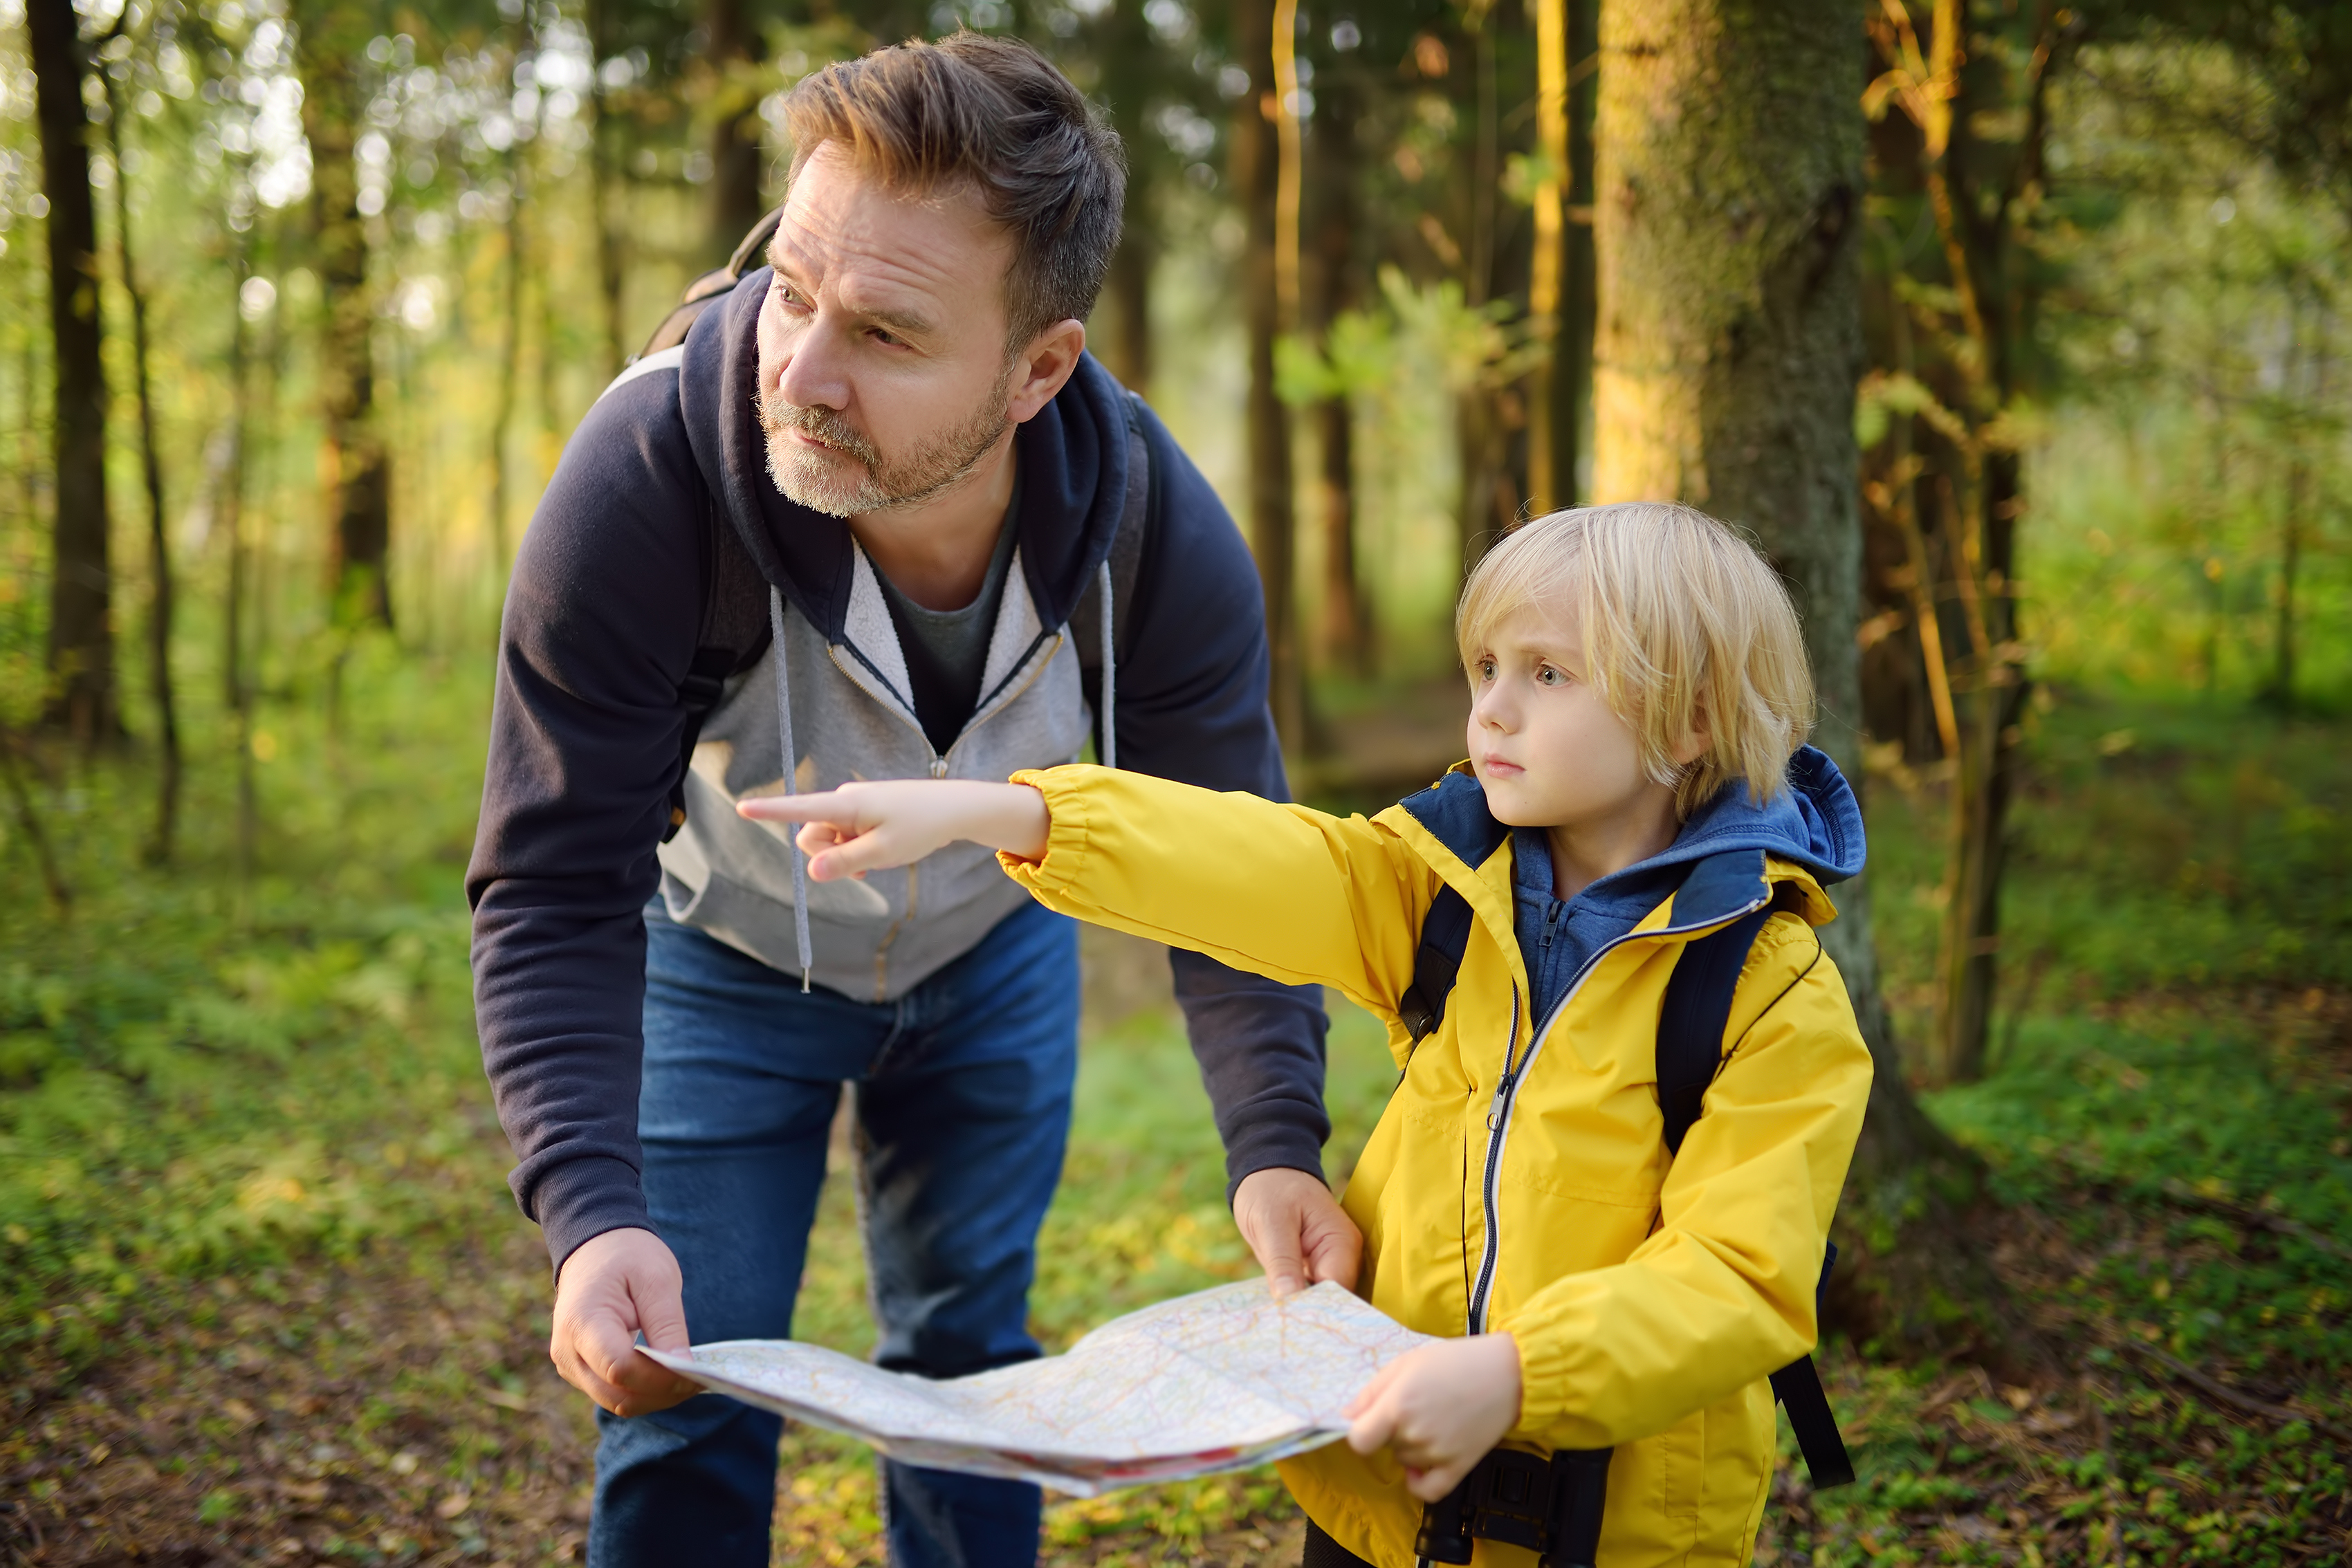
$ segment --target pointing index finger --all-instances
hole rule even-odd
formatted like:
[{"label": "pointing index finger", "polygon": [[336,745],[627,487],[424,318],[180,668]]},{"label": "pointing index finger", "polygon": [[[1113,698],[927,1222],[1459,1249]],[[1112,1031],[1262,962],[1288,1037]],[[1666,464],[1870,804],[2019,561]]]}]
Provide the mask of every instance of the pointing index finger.
[{"label": "pointing index finger", "polygon": [[856,827],[857,808],[839,790],[785,796],[766,796],[740,800],[735,806],[740,816],[751,821],[797,822],[821,821],[842,827]]}]

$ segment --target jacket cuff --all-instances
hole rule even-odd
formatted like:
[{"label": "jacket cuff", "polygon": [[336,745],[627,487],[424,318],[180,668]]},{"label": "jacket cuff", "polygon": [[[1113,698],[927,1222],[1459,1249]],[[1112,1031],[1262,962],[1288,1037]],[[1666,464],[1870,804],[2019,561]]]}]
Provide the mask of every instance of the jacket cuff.
[{"label": "jacket cuff", "polygon": [[1090,769],[1078,764],[1046,769],[1023,769],[1013,774],[1007,781],[1036,788],[1045,797],[1050,818],[1045,854],[1034,862],[998,852],[999,862],[1009,876],[1036,895],[1046,896],[1067,891],[1083,873],[1087,846],[1089,801],[1079,779]]},{"label": "jacket cuff", "polygon": [[1230,1208],[1241,1182],[1261,1170],[1280,1168],[1299,1170],[1327,1181],[1321,1160],[1321,1138],[1313,1127],[1278,1121],[1257,1120],[1245,1128],[1236,1130],[1226,1150],[1228,1179],[1226,1197]]},{"label": "jacket cuff", "polygon": [[1490,1325],[1495,1332],[1510,1333],[1518,1350],[1521,1377],[1521,1409],[1515,1431],[1543,1432],[1553,1427],[1570,1412],[1570,1337],[1555,1332],[1547,1333],[1540,1322],[1506,1322]]},{"label": "jacket cuff", "polygon": [[582,1156],[551,1167],[539,1176],[523,1207],[541,1225],[552,1266],[557,1274],[571,1253],[595,1236],[624,1228],[653,1230],[637,1169],[624,1160],[605,1156]]}]

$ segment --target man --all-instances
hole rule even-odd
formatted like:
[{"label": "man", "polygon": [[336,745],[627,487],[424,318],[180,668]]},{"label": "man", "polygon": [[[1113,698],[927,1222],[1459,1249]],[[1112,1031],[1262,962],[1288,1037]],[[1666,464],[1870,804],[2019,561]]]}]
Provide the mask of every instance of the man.
[{"label": "man", "polygon": [[[542,1226],[558,1271],[551,1357],[601,1407],[592,1563],[766,1562],[780,1422],[677,1380],[631,1347],[787,1333],[841,1085],[851,1083],[881,1364],[941,1378],[1036,1355],[1024,1326],[1037,1228],[1060,1174],[1075,1068],[1077,976],[1074,928],[1031,902],[982,852],[952,849],[867,882],[811,887],[785,835],[737,818],[734,800],[878,777],[992,778],[1074,758],[1091,737],[1104,761],[1217,788],[1282,796],[1258,580],[1230,517],[1158,422],[1084,354],[1083,325],[1117,242],[1124,178],[1117,141],[1052,66],[1018,42],[966,35],[884,50],[805,79],[788,102],[796,162],[769,261],[699,317],[680,350],[644,360],[613,385],[571,441],[522,549],[505,614],[483,819],[470,875],[478,1023],[523,1208]],[[1276,1286],[1354,1276],[1360,1239],[1320,1180],[1323,1017],[1318,998],[1177,953],[1174,980],[1225,1144],[1235,1218]],[[990,1568],[1034,1560],[1040,1501],[1035,1488],[887,1464],[883,1487],[893,1561]]]}]

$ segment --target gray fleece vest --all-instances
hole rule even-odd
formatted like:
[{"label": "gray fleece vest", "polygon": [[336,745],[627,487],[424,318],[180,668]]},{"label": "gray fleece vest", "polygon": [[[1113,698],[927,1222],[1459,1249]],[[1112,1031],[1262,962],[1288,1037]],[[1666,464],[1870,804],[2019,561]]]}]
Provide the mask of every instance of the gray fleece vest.
[{"label": "gray fleece vest", "polygon": [[[942,757],[926,738],[912,704],[905,658],[872,565],[859,549],[843,643],[830,645],[814,625],[772,594],[772,622],[778,629],[769,655],[735,677],[706,719],[686,779],[686,823],[660,851],[663,896],[670,916],[775,967],[874,1003],[894,1000],[967,950],[1029,895],[1003,873],[991,850],[955,843],[905,869],[873,873],[865,880],[811,884],[802,873],[789,825],[747,822],[732,810],[739,799],[830,789],[849,780],[924,777],[1002,781],[1015,770],[1075,761],[1094,727],[1076,648],[1066,625],[1045,633],[1015,552],[990,642],[977,709]],[[1108,568],[1089,597],[1108,605]],[[790,780],[782,772],[788,732],[794,763]],[[1111,669],[1107,624],[1104,671]]]}]

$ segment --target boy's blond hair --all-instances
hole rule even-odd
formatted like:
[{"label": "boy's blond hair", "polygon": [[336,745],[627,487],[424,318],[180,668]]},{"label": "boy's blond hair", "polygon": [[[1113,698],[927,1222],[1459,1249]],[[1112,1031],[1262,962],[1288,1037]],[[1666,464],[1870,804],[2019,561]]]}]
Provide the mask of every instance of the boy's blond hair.
[{"label": "boy's blond hair", "polygon": [[[1814,689],[1794,607],[1781,580],[1756,549],[1729,527],[1688,507],[1669,503],[1624,503],[1555,512],[1517,528],[1479,562],[1464,588],[1456,616],[1456,639],[1465,670],[1475,672],[1481,646],[1499,622],[1524,606],[1551,613],[1571,610],[1581,626],[1586,681],[1636,735],[1649,777],[1675,788],[1677,813],[1685,819],[1733,779],[1745,780],[1757,800],[1769,800],[1784,785],[1787,762],[1809,735],[1815,714]],[[1685,767],[1673,756],[1703,720],[1710,735],[1706,752]]]}]

